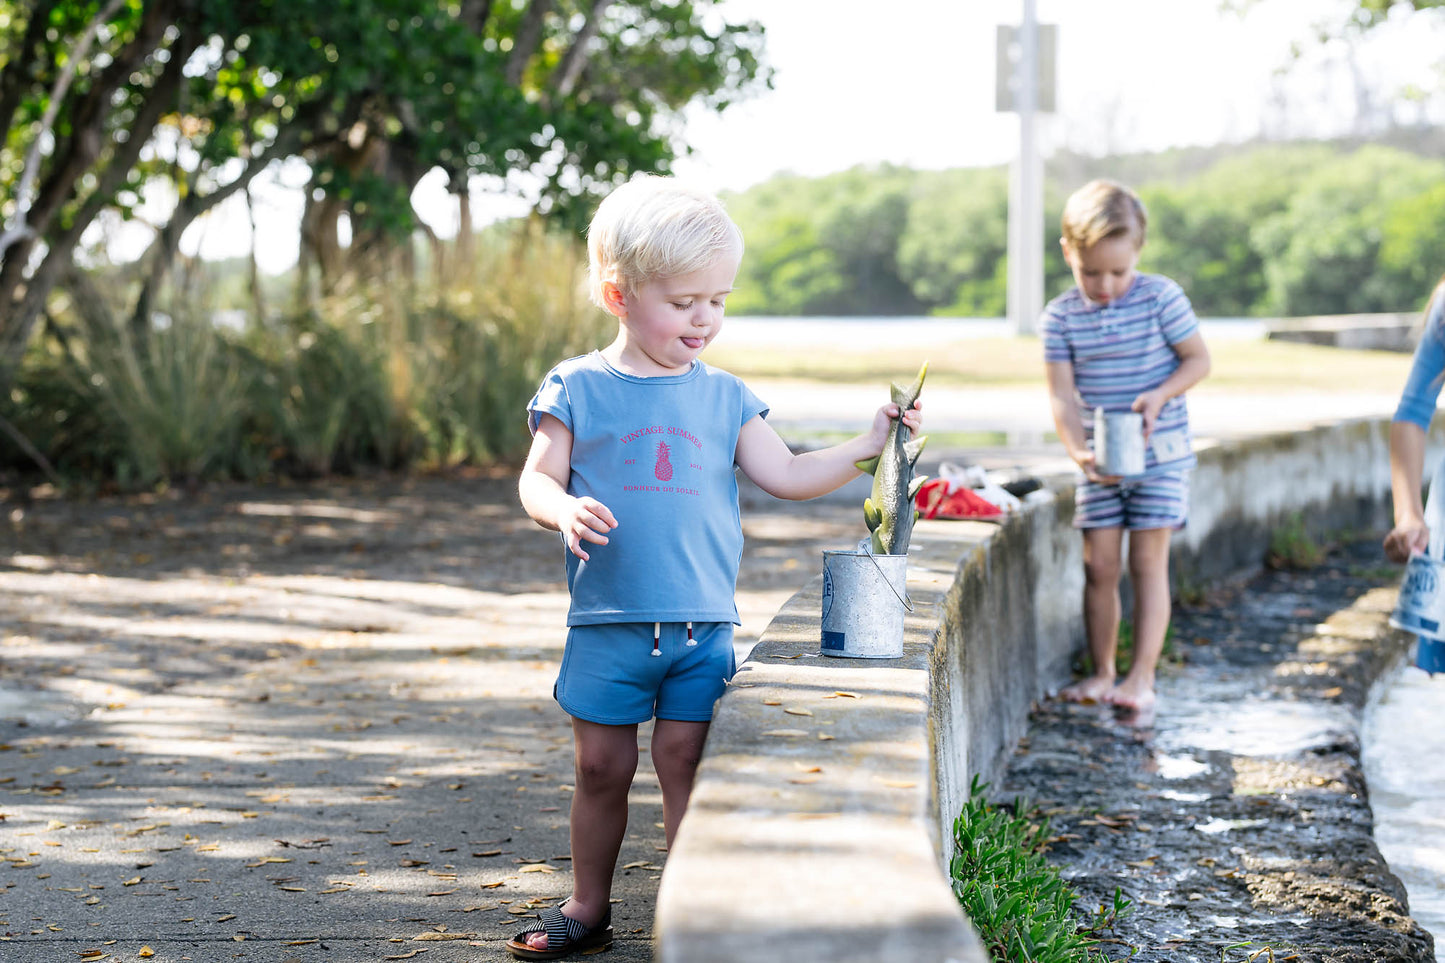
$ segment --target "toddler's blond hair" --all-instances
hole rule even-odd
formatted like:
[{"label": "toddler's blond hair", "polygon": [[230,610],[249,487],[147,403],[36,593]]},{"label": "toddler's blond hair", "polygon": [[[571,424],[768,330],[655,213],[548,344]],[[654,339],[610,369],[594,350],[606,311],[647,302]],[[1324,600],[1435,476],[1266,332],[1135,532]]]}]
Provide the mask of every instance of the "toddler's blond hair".
[{"label": "toddler's blond hair", "polygon": [[1073,193],[1066,202],[1061,221],[1063,242],[1075,251],[1084,251],[1103,240],[1120,236],[1129,236],[1137,247],[1143,246],[1147,225],[1147,213],[1143,204],[1135,193],[1125,186],[1106,179],[1097,179],[1086,184]]},{"label": "toddler's blond hair", "polygon": [[610,281],[629,294],[646,282],[688,274],[710,266],[719,256],[742,257],[743,236],[716,196],[665,176],[641,175],[614,190],[601,203],[588,228],[589,268],[589,293],[593,301],[604,308],[602,284]]}]

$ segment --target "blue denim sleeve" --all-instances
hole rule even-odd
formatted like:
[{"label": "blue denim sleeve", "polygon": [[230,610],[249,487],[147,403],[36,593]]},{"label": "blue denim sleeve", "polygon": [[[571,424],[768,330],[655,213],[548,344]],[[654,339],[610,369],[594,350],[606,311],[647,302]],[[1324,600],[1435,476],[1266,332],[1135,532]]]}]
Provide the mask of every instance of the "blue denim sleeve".
[{"label": "blue denim sleeve", "polygon": [[1402,395],[1393,420],[1410,422],[1428,430],[1445,377],[1445,331],[1441,328],[1445,319],[1445,298],[1436,298],[1437,302],[1426,321]]}]

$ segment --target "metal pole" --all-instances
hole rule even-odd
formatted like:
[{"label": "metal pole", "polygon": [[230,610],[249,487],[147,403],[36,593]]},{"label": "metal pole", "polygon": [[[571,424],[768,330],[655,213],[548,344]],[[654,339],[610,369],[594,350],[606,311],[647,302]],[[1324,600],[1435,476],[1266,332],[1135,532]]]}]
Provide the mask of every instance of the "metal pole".
[{"label": "metal pole", "polygon": [[1015,104],[1019,120],[1019,151],[1011,170],[1010,187],[1008,249],[1008,315],[1012,331],[1017,335],[1034,333],[1043,307],[1043,170],[1036,137],[1036,118],[1038,106],[1039,49],[1036,0],[1023,0],[1023,15],[1019,33],[1019,55],[1015,64]]}]

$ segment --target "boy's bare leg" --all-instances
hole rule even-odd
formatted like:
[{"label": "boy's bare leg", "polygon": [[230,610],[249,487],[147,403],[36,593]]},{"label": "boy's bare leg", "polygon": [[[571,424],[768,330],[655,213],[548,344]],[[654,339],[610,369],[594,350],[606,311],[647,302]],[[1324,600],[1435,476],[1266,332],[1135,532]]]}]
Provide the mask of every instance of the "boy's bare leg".
[{"label": "boy's bare leg", "polygon": [[675,839],[679,824],[686,809],[709,726],[709,722],[657,719],[654,724],[651,746],[652,761],[661,786],[666,844],[670,849]]},{"label": "boy's bare leg", "polygon": [[1171,601],[1168,568],[1171,529],[1163,528],[1130,532],[1129,565],[1134,597],[1134,652],[1131,667],[1119,684],[1106,697],[1108,702],[1143,714],[1152,709],[1155,701],[1155,675],[1171,615]]},{"label": "boy's bare leg", "polygon": [[1094,667],[1092,675],[1063,689],[1059,695],[1067,701],[1087,702],[1101,700],[1113,688],[1116,676],[1115,659],[1120,613],[1119,582],[1122,563],[1123,530],[1119,528],[1096,528],[1083,530],[1085,579],[1084,600],[1084,617],[1089,650]]},{"label": "boy's bare leg", "polygon": [[[599,922],[609,907],[611,883],[627,824],[629,791],[638,763],[637,732],[636,725],[616,726],[593,723],[573,717],[575,785],[570,816],[571,850],[574,881],[571,898],[564,905],[564,914],[591,926]],[[547,950],[546,933],[529,934],[527,942],[533,949]]]}]

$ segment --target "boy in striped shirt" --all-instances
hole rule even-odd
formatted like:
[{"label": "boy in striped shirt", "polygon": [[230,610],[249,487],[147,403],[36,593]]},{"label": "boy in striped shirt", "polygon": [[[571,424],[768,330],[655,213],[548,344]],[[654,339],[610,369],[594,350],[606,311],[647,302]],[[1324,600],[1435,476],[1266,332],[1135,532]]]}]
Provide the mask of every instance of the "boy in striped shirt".
[{"label": "boy in striped shirt", "polygon": [[[1093,673],[1060,692],[1069,701],[1110,703],[1143,719],[1150,717],[1154,703],[1154,678],[1170,617],[1169,544],[1172,531],[1185,525],[1188,507],[1188,472],[1194,465],[1184,393],[1209,373],[1210,359],[1190,303],[1180,286],[1167,278],[1135,271],[1148,224],[1145,208],[1133,191],[1110,181],[1096,180],[1079,189],[1065,203],[1060,244],[1076,285],[1047,304],[1041,326],[1051,403],[1058,435],[1084,476],[1077,485],[1074,525],[1083,531],[1085,574],[1084,613]],[[1143,416],[1147,463],[1142,474],[1125,477],[1100,474],[1092,447],[1093,409],[1109,412],[1136,411]],[[1116,681],[1115,659],[1121,610],[1119,587],[1126,531],[1129,569],[1134,595],[1134,656],[1125,678]]]}]

